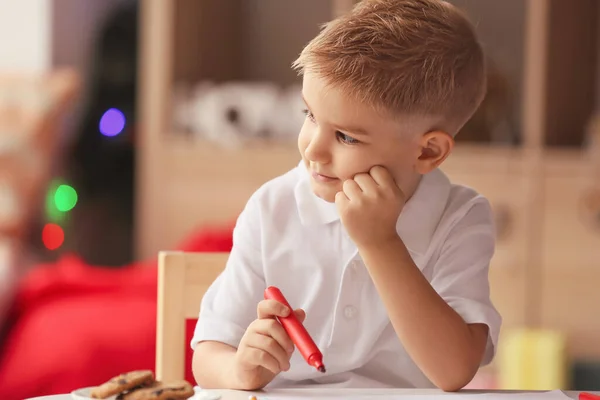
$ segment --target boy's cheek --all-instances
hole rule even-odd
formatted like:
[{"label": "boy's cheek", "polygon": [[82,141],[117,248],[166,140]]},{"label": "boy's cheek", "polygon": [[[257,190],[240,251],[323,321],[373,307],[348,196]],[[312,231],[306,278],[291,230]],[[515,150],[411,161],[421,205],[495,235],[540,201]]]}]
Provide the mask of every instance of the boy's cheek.
[{"label": "boy's cheek", "polygon": [[388,172],[389,171],[397,186],[401,189],[405,188],[405,187],[410,180],[413,175],[413,168],[402,167],[404,168],[400,168],[392,169],[388,168]]},{"label": "boy's cheek", "polygon": [[307,146],[307,141],[305,137],[305,134],[303,134],[302,130],[301,130],[298,136],[298,147],[301,153],[303,154]]},{"label": "boy's cheek", "polygon": [[304,150],[307,146],[310,140],[310,135],[309,133],[305,122],[300,130],[299,134],[298,135],[298,145],[301,150]]}]

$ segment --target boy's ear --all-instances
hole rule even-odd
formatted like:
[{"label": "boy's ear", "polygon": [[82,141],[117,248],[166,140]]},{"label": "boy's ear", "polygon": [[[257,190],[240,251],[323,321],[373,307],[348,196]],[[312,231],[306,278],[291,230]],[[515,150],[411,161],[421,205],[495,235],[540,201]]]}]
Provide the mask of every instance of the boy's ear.
[{"label": "boy's ear", "polygon": [[453,149],[455,143],[453,137],[448,133],[441,131],[432,131],[423,135],[419,140],[420,155],[417,160],[416,167],[417,172],[421,174],[426,174],[437,168],[450,154]]}]

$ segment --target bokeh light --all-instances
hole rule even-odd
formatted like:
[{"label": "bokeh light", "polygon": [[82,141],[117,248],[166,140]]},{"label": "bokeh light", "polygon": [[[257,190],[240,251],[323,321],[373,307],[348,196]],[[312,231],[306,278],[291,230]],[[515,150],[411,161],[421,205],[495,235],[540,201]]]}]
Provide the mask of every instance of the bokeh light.
[{"label": "bokeh light", "polygon": [[78,195],[76,190],[72,186],[67,184],[63,178],[55,178],[50,184],[46,193],[45,204],[46,218],[51,222],[59,223],[63,221],[68,212],[74,208],[78,201]]},{"label": "bokeh light", "polygon": [[74,208],[77,202],[78,198],[77,193],[74,188],[65,184],[61,184],[56,190],[54,194],[54,200],[56,208],[60,211],[65,212],[69,211]]},{"label": "bokeh light", "polygon": [[63,244],[64,240],[64,231],[59,225],[51,223],[47,223],[44,227],[42,231],[42,241],[45,247],[49,250],[55,250],[59,248]]},{"label": "bokeh light", "polygon": [[99,125],[99,129],[101,133],[105,136],[112,137],[117,135],[121,133],[125,127],[126,121],[125,115],[119,110],[115,108],[110,108],[103,114],[100,120]]}]

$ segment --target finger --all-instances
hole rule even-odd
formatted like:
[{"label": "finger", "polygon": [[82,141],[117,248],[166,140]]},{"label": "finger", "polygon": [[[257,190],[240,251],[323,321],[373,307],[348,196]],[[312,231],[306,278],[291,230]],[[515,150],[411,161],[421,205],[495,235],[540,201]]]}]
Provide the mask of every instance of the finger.
[{"label": "finger", "polygon": [[306,315],[305,311],[302,309],[298,309],[294,310],[294,314],[295,312],[296,317],[301,323],[304,322]]},{"label": "finger", "polygon": [[362,194],[362,191],[358,185],[357,182],[352,179],[348,179],[350,180],[346,180],[343,184],[343,190],[347,198],[351,201],[358,199]]},{"label": "finger", "polygon": [[256,320],[252,327],[252,331],[258,334],[265,335],[273,338],[284,351],[290,353],[294,352],[294,345],[291,339],[281,324],[277,321],[273,319]]},{"label": "finger", "polygon": [[342,210],[347,207],[347,206],[349,202],[350,201],[346,195],[343,191],[338,191],[335,196],[334,201],[338,209],[338,210]]},{"label": "finger", "polygon": [[289,370],[289,358],[290,353],[285,350],[273,337],[266,334],[257,333],[249,336],[246,341],[246,345],[253,348],[259,349],[267,353],[275,359],[277,363],[277,368],[280,370]]},{"label": "finger", "polygon": [[274,374],[278,374],[281,370],[278,363],[277,359],[267,352],[261,349],[254,347],[249,347],[245,348],[243,359],[242,357],[242,362],[247,365],[253,367],[259,366],[264,368],[270,371]]},{"label": "finger", "polygon": [[282,303],[275,300],[270,299],[266,299],[259,302],[257,306],[257,315],[259,319],[262,319],[278,317],[285,317],[289,315],[290,309]]},{"label": "finger", "polygon": [[397,185],[393,177],[387,168],[378,165],[371,168],[369,174],[377,185],[385,187],[396,186]]},{"label": "finger", "polygon": [[372,193],[376,191],[378,186],[379,186],[374,179],[370,174],[357,174],[354,178],[354,180],[363,192]]}]

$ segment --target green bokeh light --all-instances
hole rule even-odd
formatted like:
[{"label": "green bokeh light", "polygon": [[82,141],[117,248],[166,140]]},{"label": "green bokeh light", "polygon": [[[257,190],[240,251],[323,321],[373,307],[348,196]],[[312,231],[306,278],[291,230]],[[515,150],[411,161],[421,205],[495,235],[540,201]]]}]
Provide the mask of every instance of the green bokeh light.
[{"label": "green bokeh light", "polygon": [[62,212],[67,212],[74,208],[77,202],[78,198],[76,190],[73,187],[66,184],[62,184],[57,187],[54,196],[54,202],[57,209]]},{"label": "green bokeh light", "polygon": [[69,185],[61,178],[57,178],[50,182],[46,195],[45,203],[46,215],[47,219],[51,222],[57,223],[61,223],[68,214],[66,213],[69,211],[75,206],[78,200],[78,196],[74,188]]}]

